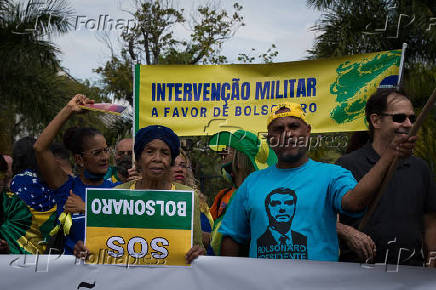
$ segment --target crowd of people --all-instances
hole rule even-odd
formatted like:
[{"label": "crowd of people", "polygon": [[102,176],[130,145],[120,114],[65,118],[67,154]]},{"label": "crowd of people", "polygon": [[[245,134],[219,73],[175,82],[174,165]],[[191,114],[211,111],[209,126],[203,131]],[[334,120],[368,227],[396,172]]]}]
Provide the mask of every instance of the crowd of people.
[{"label": "crowd of people", "polygon": [[[336,164],[317,162],[308,157],[308,147],[293,141],[309,138],[312,128],[300,105],[292,103],[283,103],[276,107],[265,120],[268,133],[265,140],[248,131],[220,132],[210,138],[209,148],[221,155],[221,174],[233,185],[229,188],[219,189],[210,208],[194,174],[191,161],[187,153],[181,150],[179,137],[169,128],[159,125],[152,125],[138,130],[134,138],[121,139],[115,147],[114,165],[110,167],[111,151],[104,136],[94,128],[68,128],[63,137],[63,145],[52,142],[69,118],[82,111],[80,106],[94,102],[82,95],[75,95],[36,139],[29,137],[18,140],[14,145],[12,156],[0,155],[0,185],[2,189],[0,204],[0,252],[5,253],[44,253],[52,249],[86,259],[88,251],[84,243],[85,221],[85,196],[87,188],[104,188],[164,190],[194,190],[193,246],[186,254],[186,262],[190,263],[200,255],[214,255],[277,259],[307,259],[311,260],[403,264],[417,266],[436,266],[436,189],[434,175],[423,160],[412,155],[416,137],[407,136],[416,119],[414,108],[406,95],[395,89],[380,89],[367,100],[366,119],[369,125],[369,141],[338,159]],[[399,165],[377,207],[366,226],[359,231],[360,220],[374,199],[392,162],[396,157],[400,159]]]}]

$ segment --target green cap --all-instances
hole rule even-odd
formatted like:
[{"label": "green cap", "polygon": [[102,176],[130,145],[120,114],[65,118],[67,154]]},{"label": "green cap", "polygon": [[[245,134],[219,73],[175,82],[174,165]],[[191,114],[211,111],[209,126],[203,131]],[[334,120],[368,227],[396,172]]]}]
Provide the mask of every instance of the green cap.
[{"label": "green cap", "polygon": [[227,131],[223,131],[213,135],[209,142],[209,147],[215,151],[222,151],[229,147],[231,147],[246,154],[250,159],[256,170],[263,169],[275,164],[277,162],[277,158],[275,154],[264,140],[259,139],[256,135],[248,131],[240,129],[232,133]]}]

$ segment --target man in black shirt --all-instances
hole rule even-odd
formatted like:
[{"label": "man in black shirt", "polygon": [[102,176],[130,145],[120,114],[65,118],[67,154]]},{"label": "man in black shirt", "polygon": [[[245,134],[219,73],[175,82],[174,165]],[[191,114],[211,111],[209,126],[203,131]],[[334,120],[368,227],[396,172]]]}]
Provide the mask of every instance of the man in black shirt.
[{"label": "man in black shirt", "polygon": [[[411,156],[401,160],[395,172],[374,213],[362,233],[350,227],[358,228],[360,221],[346,216],[340,216],[340,222],[337,227],[339,237],[358,237],[355,242],[360,246],[350,250],[349,244],[341,243],[341,252],[340,261],[359,262],[372,261],[378,263],[400,264],[420,266],[429,261],[434,267],[434,256],[436,249],[436,189],[433,175],[425,162],[417,157]],[[394,137],[399,134],[408,134],[416,118],[413,107],[410,101],[405,95],[394,89],[382,89],[371,96],[366,105],[366,119],[369,125],[371,139],[369,143],[357,150],[340,158],[336,163],[343,167],[349,169],[358,181],[372,168],[389,145]]]}]

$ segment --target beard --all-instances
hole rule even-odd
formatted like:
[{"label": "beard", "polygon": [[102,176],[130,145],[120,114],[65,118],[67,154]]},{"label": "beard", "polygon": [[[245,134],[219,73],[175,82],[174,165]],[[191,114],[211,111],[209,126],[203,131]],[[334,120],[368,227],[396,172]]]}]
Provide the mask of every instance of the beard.
[{"label": "beard", "polygon": [[280,161],[288,163],[294,163],[300,161],[304,156],[306,152],[307,151],[305,147],[301,147],[300,149],[299,147],[296,153],[292,153],[284,152],[279,155],[278,156]]}]

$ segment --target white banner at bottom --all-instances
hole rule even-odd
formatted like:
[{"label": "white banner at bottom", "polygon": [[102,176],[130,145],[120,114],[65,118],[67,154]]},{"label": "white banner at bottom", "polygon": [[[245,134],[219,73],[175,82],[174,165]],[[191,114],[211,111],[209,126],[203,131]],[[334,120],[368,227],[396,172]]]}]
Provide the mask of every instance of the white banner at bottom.
[{"label": "white banner at bottom", "polygon": [[192,268],[180,268],[138,267],[111,265],[85,265],[71,256],[43,255],[39,256],[9,255],[0,255],[0,289],[20,290],[25,289],[60,289],[64,290],[73,289],[145,289],[149,290],[156,289],[160,290],[183,289],[195,290],[200,289],[214,290],[233,289],[335,289],[436,289],[436,269],[406,266],[386,265],[369,265],[349,263],[290,260],[276,260],[222,257],[211,257],[203,256],[193,262]]}]

